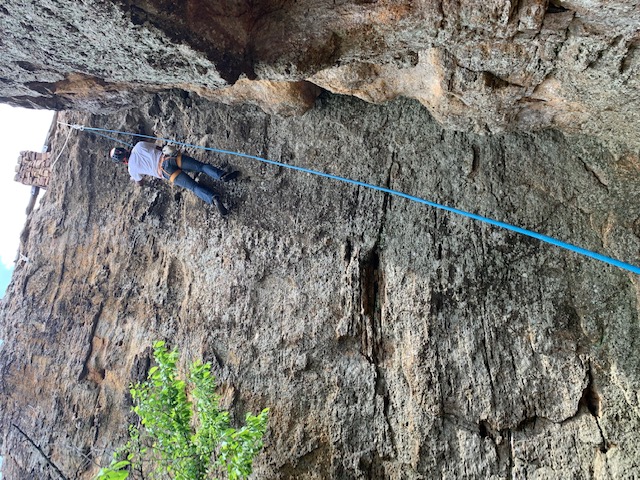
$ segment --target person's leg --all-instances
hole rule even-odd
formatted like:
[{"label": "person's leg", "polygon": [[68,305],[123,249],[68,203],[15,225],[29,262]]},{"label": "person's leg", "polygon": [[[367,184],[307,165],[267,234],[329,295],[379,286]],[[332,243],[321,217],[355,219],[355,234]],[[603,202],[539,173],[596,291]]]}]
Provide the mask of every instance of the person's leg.
[{"label": "person's leg", "polygon": [[[191,191],[197,196],[208,204],[215,204],[221,214],[225,215],[229,212],[224,206],[221,201],[218,193],[205,186],[199,184],[184,172],[180,171],[176,177],[172,179],[172,183]],[[170,181],[173,174],[179,170],[177,166],[174,166],[172,162],[169,161],[164,163],[163,170],[163,174],[164,178]]]},{"label": "person's leg", "polygon": [[193,180],[190,176],[183,172],[180,172],[174,180],[173,182],[174,184],[191,191],[204,201],[209,204],[211,204],[214,196],[217,196],[217,194],[211,190],[206,187],[199,184]]},{"label": "person's leg", "polygon": [[225,174],[224,170],[218,168],[208,164],[203,163],[193,158],[183,154],[181,160],[182,167],[183,171],[204,173],[214,179],[218,180]]},{"label": "person's leg", "polygon": [[[186,171],[204,173],[214,179],[226,182],[233,180],[239,176],[240,172],[236,171],[225,172],[225,171],[212,165],[203,163],[189,156],[182,154],[180,161],[182,169]],[[177,159],[172,159],[172,161],[177,163]]]}]

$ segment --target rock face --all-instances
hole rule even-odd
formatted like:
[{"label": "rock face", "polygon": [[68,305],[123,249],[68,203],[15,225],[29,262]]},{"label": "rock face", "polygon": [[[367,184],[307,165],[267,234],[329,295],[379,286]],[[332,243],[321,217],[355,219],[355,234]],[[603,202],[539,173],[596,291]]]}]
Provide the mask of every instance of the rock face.
[{"label": "rock face", "polygon": [[0,64],[0,101],[55,109],[76,108],[97,112],[137,103],[140,93],[180,89],[223,103],[255,103],[271,113],[298,114],[310,108],[320,88],[378,103],[401,96],[416,99],[442,124],[458,130],[478,132],[529,131],[549,127],[597,136],[614,147],[620,142],[639,149],[640,69],[639,38],[640,12],[634,0],[585,0],[451,1],[299,1],[185,0],[178,3],[159,0],[78,1],[68,0],[18,0],[0,8],[3,55]]},{"label": "rock face", "polygon": [[[110,142],[87,132],[74,133],[56,166],[41,207],[30,216],[22,237],[22,261],[0,306],[1,450],[5,478],[59,478],[12,424],[24,431],[68,478],[89,478],[124,438],[129,404],[126,385],[146,375],[152,341],[165,338],[184,353],[184,364],[197,357],[213,362],[224,402],[236,416],[268,406],[272,412],[264,450],[255,462],[255,478],[395,478],[634,478],[640,468],[639,276],[530,239],[387,194],[241,158],[191,151],[211,164],[232,164],[244,173],[239,182],[218,186],[232,212],[225,220],[190,193],[157,181],[138,190],[106,157]],[[268,115],[253,106],[219,106],[195,95],[166,93],[139,98],[144,107],[120,115],[60,114],[67,122],[132,131],[139,128],[182,141],[243,152],[373,183],[519,225],[636,264],[640,250],[639,159],[633,152],[613,155],[591,136],[567,137],[552,131],[481,136],[444,130],[417,101],[398,99],[382,106],[324,93],[306,115],[289,117]],[[57,156],[68,131],[58,129],[49,145]]]},{"label": "rock face", "polygon": [[[514,234],[394,196],[249,160],[191,151],[211,163],[231,163],[244,172],[240,182],[218,186],[233,213],[225,220],[191,194],[158,182],[137,190],[105,156],[111,145],[102,137],[76,131],[63,151],[68,132],[59,127],[50,144],[56,159],[42,206],[30,216],[21,239],[21,259],[0,309],[0,450],[5,478],[59,478],[51,463],[67,478],[90,478],[125,436],[129,412],[128,384],[146,376],[152,341],[164,338],[184,353],[183,365],[197,357],[213,363],[224,402],[237,417],[268,406],[272,412],[265,448],[255,464],[255,478],[635,478],[640,470],[639,276]],[[116,1],[16,0],[0,7],[0,101],[25,106],[87,112],[60,114],[60,120],[119,130],[154,132],[157,136],[248,153],[380,185],[538,231],[637,265],[640,249],[639,74],[640,12],[633,1],[301,1],[285,2],[120,0]]]}]

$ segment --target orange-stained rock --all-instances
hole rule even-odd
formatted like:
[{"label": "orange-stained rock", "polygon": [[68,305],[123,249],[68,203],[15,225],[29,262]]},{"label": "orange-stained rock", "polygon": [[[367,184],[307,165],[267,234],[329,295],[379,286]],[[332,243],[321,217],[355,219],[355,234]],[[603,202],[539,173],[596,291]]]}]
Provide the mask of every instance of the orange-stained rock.
[{"label": "orange-stained rock", "polygon": [[249,104],[256,105],[269,114],[290,115],[300,115],[312,108],[316,98],[322,89],[310,82],[302,81],[275,81],[239,79],[234,85],[216,90],[200,90],[196,92],[204,97],[218,102],[230,105],[237,104]]},{"label": "orange-stained rock", "polygon": [[[156,0],[135,0],[131,2],[77,2],[70,0],[24,1],[1,9],[3,54],[0,64],[0,101],[26,106],[58,109],[75,108],[99,113],[138,104],[141,93],[179,89],[228,103],[248,103],[262,106],[267,112],[288,115],[306,112],[316,94],[305,82],[315,82],[323,88],[378,103],[400,96],[417,99],[444,125],[453,129],[478,132],[528,131],[551,127],[594,135],[612,146],[620,143],[639,148],[640,72],[639,36],[640,16],[633,0],[548,2],[544,0],[498,1],[350,1],[304,0],[287,2],[231,0],[218,1],[187,0],[178,4]],[[554,94],[547,99],[548,81],[554,81]]]}]

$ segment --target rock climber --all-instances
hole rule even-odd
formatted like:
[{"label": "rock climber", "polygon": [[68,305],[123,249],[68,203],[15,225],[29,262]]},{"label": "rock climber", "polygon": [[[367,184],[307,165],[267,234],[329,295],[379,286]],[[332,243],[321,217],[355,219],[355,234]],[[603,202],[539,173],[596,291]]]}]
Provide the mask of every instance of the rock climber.
[{"label": "rock climber", "polygon": [[159,178],[163,178],[168,181],[191,191],[208,204],[214,203],[221,215],[226,215],[228,211],[221,201],[218,193],[205,186],[199,184],[184,172],[193,172],[204,173],[213,179],[225,182],[231,181],[239,176],[239,171],[231,171],[227,172],[211,165],[203,163],[182,153],[174,145],[166,145],[161,149],[152,142],[137,142],[130,152],[122,147],[116,147],[111,150],[109,155],[113,162],[127,165],[131,179],[139,185],[143,184],[143,175]]}]

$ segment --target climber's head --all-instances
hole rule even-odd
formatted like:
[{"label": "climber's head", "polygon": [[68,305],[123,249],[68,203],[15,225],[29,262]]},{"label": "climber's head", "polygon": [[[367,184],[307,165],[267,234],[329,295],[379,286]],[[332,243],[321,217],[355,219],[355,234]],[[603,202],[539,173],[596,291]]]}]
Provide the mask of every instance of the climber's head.
[{"label": "climber's head", "polygon": [[114,163],[127,163],[130,153],[126,149],[119,147],[111,149],[109,156]]}]

